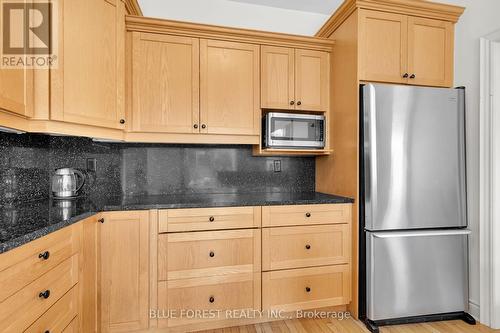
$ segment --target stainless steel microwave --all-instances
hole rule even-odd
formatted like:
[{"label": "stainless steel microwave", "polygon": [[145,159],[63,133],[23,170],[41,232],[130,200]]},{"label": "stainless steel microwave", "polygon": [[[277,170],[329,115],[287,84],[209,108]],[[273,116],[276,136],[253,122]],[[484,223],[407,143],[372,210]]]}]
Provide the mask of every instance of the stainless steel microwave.
[{"label": "stainless steel microwave", "polygon": [[320,115],[285,113],[272,112],[265,115],[263,119],[263,146],[266,148],[307,148],[320,149],[325,147],[325,117]]}]

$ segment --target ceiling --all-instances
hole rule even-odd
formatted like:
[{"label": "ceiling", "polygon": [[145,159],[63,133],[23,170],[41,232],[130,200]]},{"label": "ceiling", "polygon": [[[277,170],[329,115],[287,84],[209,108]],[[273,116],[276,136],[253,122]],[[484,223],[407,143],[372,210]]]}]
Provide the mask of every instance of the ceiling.
[{"label": "ceiling", "polygon": [[251,29],[311,36],[315,34],[323,24],[344,0],[137,0],[145,16],[181,21]]},{"label": "ceiling", "polygon": [[344,0],[229,0],[229,1],[245,3],[265,6],[279,8],[295,10],[306,12],[318,13],[320,14],[331,15],[338,7]]}]

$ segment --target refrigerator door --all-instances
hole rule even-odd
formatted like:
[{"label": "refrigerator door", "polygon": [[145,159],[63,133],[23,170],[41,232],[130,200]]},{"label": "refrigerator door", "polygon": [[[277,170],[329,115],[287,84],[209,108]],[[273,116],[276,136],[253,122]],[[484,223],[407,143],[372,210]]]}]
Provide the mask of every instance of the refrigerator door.
[{"label": "refrigerator door", "polygon": [[464,90],[377,84],[367,84],[363,89],[363,124],[364,150],[365,230],[418,229],[466,226],[466,203],[464,121]]},{"label": "refrigerator door", "polygon": [[367,244],[366,252],[367,266],[367,317],[372,320],[377,320],[408,317],[432,314],[466,311],[468,304],[467,263],[467,244],[469,231],[462,229],[454,230],[418,231],[366,232]]}]

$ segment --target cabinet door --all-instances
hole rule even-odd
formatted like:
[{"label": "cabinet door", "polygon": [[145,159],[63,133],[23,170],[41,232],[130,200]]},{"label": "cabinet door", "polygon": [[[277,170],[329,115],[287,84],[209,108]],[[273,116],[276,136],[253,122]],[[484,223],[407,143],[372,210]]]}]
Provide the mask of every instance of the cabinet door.
[{"label": "cabinet door", "polygon": [[132,131],[149,132],[188,133],[199,133],[199,39],[192,38],[133,32],[132,83],[133,87],[132,98],[133,102],[132,115]]},{"label": "cabinet door", "polygon": [[407,71],[407,16],[395,14],[365,10],[360,10],[359,39],[359,66],[360,80],[401,83],[406,83],[407,79],[403,76]]},{"label": "cabinet door", "polygon": [[84,1],[59,1],[59,49],[58,68],[51,71],[51,119],[74,123],[120,129],[125,127],[120,121],[124,116],[124,83],[125,34],[124,19],[125,11],[123,2],[119,0],[88,0]]},{"label": "cabinet door", "polygon": [[259,99],[260,101],[259,49],[258,45],[209,40],[200,40],[200,81],[200,102],[201,132],[213,134],[259,135],[260,111]]},{"label": "cabinet door", "polygon": [[409,84],[436,86],[452,86],[453,82],[453,24],[450,22],[413,17],[408,17],[408,71],[411,75],[408,81]]},{"label": "cabinet door", "polygon": [[128,211],[126,212],[112,212],[103,214],[104,221],[101,232],[101,327],[103,332],[126,331],[148,329],[149,311],[149,247],[148,236],[149,232],[148,211]]},{"label": "cabinet door", "polygon": [[325,52],[309,50],[295,49],[295,105],[297,110],[318,111],[328,111],[329,81],[329,54]]},{"label": "cabinet door", "polygon": [[276,47],[268,46],[261,46],[261,107],[269,109],[294,109],[295,105],[295,97],[294,88],[295,77],[294,73],[295,53],[293,48]]},{"label": "cabinet door", "polygon": [[[0,109],[22,116],[29,117],[33,115],[33,69],[23,68],[21,69],[0,69]],[[0,124],[3,126],[7,126],[10,124]]]}]

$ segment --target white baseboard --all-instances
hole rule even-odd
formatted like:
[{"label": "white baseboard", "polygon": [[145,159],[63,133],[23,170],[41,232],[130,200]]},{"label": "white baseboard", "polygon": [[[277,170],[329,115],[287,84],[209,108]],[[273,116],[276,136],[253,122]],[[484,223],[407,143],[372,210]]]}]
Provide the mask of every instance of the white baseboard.
[{"label": "white baseboard", "polygon": [[475,303],[470,300],[469,301],[469,311],[468,313],[474,317],[478,322],[480,318],[480,307],[479,305]]}]

